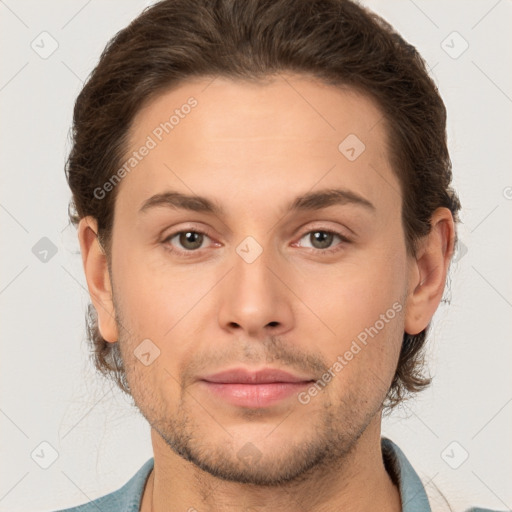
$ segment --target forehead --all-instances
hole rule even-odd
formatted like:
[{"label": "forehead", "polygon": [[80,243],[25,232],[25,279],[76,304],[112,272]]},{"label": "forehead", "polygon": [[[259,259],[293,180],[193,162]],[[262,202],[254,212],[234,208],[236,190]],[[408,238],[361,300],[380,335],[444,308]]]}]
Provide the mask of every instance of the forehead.
[{"label": "forehead", "polygon": [[189,193],[225,197],[227,189],[247,205],[269,197],[269,188],[274,190],[275,198],[296,186],[300,193],[315,187],[315,182],[324,187],[343,184],[364,196],[378,196],[385,181],[392,185],[395,196],[399,187],[389,168],[384,118],[376,103],[368,97],[349,88],[327,85],[310,77],[282,74],[265,83],[232,80],[220,77],[202,78],[185,82],[153,99],[135,115],[130,132],[128,157],[143,146],[152,147],[122,181],[121,186],[133,205],[140,206],[145,199],[167,187]]},{"label": "forehead", "polygon": [[[212,140],[242,140],[247,144],[260,138],[308,140],[319,140],[323,138],[330,143],[331,139],[342,138],[349,130],[370,142],[377,142],[383,135],[384,118],[376,102],[368,96],[346,86],[328,85],[312,77],[298,75],[282,74],[262,82],[234,80],[222,77],[203,78],[187,81],[172,89],[162,93],[147,103],[134,118],[130,132],[130,140],[132,145],[145,136],[155,131],[163,123],[171,119],[171,131],[176,143],[187,136],[187,125],[194,121],[195,138],[187,138],[188,143],[201,146]],[[197,104],[192,108],[188,106],[192,101]],[[184,122],[189,117],[193,120]]]}]

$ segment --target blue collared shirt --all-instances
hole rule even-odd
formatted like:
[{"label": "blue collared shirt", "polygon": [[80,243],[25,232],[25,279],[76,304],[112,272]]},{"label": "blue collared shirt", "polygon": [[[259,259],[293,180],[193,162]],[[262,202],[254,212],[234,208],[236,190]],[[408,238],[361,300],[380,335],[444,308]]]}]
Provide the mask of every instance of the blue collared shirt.
[{"label": "blue collared shirt", "polygon": [[[387,470],[399,489],[402,505],[402,512],[432,512],[425,489],[419,477],[400,448],[389,439],[382,437],[381,442],[384,462]],[[148,477],[154,465],[154,458],[150,458],[125,485],[116,491],[85,504],[56,512],[139,512],[144,488]],[[496,512],[489,509],[478,508],[472,507],[465,512]]]}]

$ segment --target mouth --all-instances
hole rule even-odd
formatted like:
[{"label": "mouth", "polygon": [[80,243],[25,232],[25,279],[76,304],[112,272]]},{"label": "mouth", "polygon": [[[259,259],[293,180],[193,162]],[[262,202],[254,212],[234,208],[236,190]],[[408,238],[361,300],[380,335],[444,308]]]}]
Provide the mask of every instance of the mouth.
[{"label": "mouth", "polygon": [[315,380],[308,376],[298,376],[282,370],[267,368],[254,372],[241,368],[236,368],[200,378],[200,384],[212,395],[235,406],[253,408],[267,407],[299,393],[302,389],[312,384]]}]

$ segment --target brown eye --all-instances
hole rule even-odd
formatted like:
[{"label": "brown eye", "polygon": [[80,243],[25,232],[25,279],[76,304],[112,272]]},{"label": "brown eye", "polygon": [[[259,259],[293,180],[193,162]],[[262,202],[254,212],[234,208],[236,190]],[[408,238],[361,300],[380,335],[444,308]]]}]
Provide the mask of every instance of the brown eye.
[{"label": "brown eye", "polygon": [[188,250],[192,250],[197,249],[202,246],[203,236],[201,233],[193,232],[183,232],[179,234],[179,241],[182,246]]},{"label": "brown eye", "polygon": [[[325,229],[316,229],[308,232],[303,235],[300,240],[300,246],[311,250],[320,254],[327,254],[335,252],[343,248],[344,245],[350,243],[349,239],[340,233]],[[338,244],[334,243],[336,238],[340,241]]]},{"label": "brown eye", "polygon": [[334,237],[334,233],[329,232],[325,231],[314,231],[309,233],[310,239],[314,248],[321,249],[325,249],[330,247]]},{"label": "brown eye", "polygon": [[202,246],[206,234],[196,231],[180,231],[168,237],[164,242],[174,246],[171,248],[175,249],[175,244],[171,243],[173,239],[177,239],[178,245],[177,250],[194,251],[198,249]]}]

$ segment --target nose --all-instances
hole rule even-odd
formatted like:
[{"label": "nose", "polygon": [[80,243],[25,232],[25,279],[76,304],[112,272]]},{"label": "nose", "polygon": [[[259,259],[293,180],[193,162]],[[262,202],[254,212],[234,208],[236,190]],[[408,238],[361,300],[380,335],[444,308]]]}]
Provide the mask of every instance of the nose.
[{"label": "nose", "polygon": [[[271,250],[263,250],[254,260],[242,252],[235,254],[233,261],[233,267],[222,285],[219,314],[219,320],[221,328],[258,339],[264,339],[271,335],[277,336],[282,335],[294,327],[294,318],[292,304],[294,295],[286,282],[285,260],[279,261],[278,255],[273,254]],[[253,246],[249,250],[256,250]]]}]

